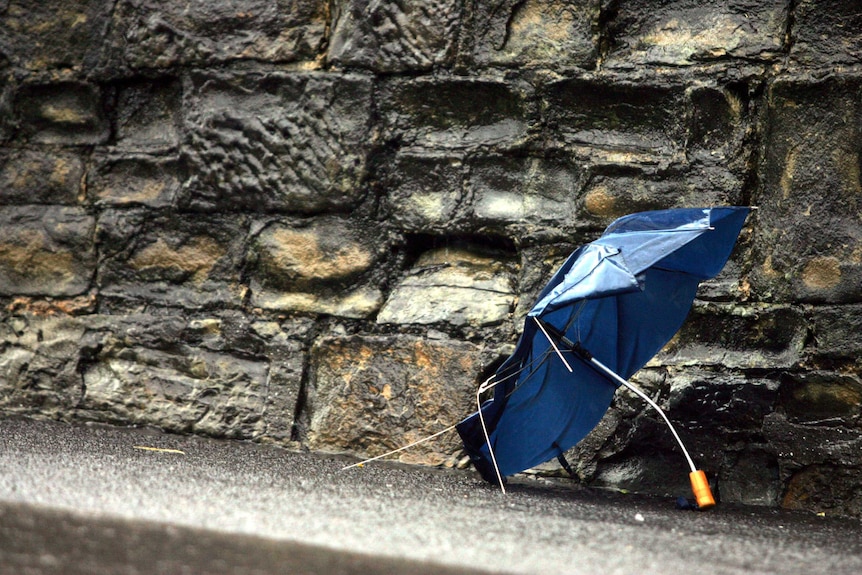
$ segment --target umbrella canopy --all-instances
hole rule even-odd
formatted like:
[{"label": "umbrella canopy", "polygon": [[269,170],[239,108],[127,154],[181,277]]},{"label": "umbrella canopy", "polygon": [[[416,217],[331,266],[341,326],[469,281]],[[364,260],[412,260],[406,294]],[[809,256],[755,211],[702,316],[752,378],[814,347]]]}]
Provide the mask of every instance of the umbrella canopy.
[{"label": "umbrella canopy", "polygon": [[617,388],[656,354],[680,328],[690,309],[700,282],[715,276],[724,267],[750,209],[742,207],[705,208],[664,210],[632,214],[614,221],[599,239],[576,250],[551,279],[526,317],[524,330],[513,354],[503,363],[483,388],[495,387],[493,398],[485,402],[478,411],[456,425],[473,463],[487,481],[496,482],[499,477],[514,474],[561,455],[590,432],[603,417]]}]

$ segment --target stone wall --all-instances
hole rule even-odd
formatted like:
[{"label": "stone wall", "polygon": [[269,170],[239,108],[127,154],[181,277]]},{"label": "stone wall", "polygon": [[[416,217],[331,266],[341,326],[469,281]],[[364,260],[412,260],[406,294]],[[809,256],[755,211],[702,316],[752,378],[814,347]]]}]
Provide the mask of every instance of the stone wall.
[{"label": "stone wall", "polygon": [[[565,256],[619,215],[645,209],[716,204],[758,205],[721,277],[703,286],[690,320],[668,347],[636,377],[664,405],[725,500],[862,516],[862,181],[862,20],[857,3],[845,0],[728,0],[707,4],[690,0],[190,0],[0,0],[0,412],[162,427],[168,430],[373,455],[446,427],[473,410],[475,387],[510,350],[534,295]],[[662,494],[686,494],[684,462],[664,426],[639,401],[621,392],[601,426],[572,451],[582,483]],[[462,465],[456,435],[404,453],[407,462]]]}]

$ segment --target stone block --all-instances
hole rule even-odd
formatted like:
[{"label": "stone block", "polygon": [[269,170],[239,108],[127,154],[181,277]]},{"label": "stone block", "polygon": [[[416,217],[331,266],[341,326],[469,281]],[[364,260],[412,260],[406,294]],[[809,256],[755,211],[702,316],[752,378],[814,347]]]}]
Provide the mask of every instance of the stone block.
[{"label": "stone block", "polygon": [[646,176],[637,177],[617,175],[608,175],[596,174],[589,182],[579,204],[581,215],[607,225],[614,219],[633,212],[679,207],[687,203],[690,192],[683,178],[658,178]]},{"label": "stone block", "polygon": [[540,95],[547,122],[549,136],[555,147],[561,147],[597,164],[622,164],[656,166],[683,162],[683,145],[688,127],[684,115],[688,104],[684,87],[669,82],[636,84],[628,82],[615,83],[578,78],[551,82],[542,91]]},{"label": "stone block", "polygon": [[728,304],[711,303],[695,305],[686,321],[678,333],[650,364],[685,366],[712,365],[735,369],[773,369],[781,367],[788,368],[796,366],[801,362],[807,327],[804,315],[798,309],[782,306],[767,306],[763,305],[739,306]]},{"label": "stone block", "polygon": [[425,324],[446,323],[459,326],[483,326],[500,324],[511,315],[515,302],[515,267],[511,261],[458,248],[442,248],[424,253],[393,290],[377,317],[378,323],[413,324]]},{"label": "stone block", "polygon": [[[350,336],[322,338],[312,349],[309,444],[314,449],[330,452],[348,452],[360,456],[374,456],[410,443],[456,423],[475,409],[475,392],[476,378],[481,370],[480,349],[472,344],[445,339],[435,340],[405,336]],[[400,461],[434,465],[453,461],[461,449],[460,437],[454,431],[428,442],[400,454]]]},{"label": "stone block", "polygon": [[767,449],[760,446],[754,446],[737,453],[728,454],[727,464],[716,479],[722,503],[736,503],[744,505],[766,506],[775,507],[780,500],[783,491],[779,476],[779,471],[775,456]]},{"label": "stone block", "polygon": [[96,262],[95,244],[93,240],[95,220],[81,209],[72,207],[61,207],[22,206],[11,208],[0,208],[0,295],[36,295],[62,297],[78,295],[88,290],[95,272]]},{"label": "stone block", "polygon": [[237,313],[188,317],[168,314],[84,315],[75,318],[59,311],[40,313],[3,310],[0,316],[0,410],[6,413],[37,413],[42,416],[67,419],[74,418],[154,426],[173,431],[201,433],[213,436],[290,442],[305,359],[304,339],[309,326],[303,322],[252,322]]},{"label": "stone block", "polygon": [[260,61],[277,63],[314,60],[320,55],[327,24],[327,3],[320,0],[249,0],[241,2],[212,2],[205,0],[194,0],[183,2],[164,2],[157,0],[120,0],[114,10],[112,48],[123,63],[133,69],[160,68],[189,65],[211,65],[239,60]]},{"label": "stone block", "polygon": [[382,298],[379,289],[363,283],[378,260],[380,245],[377,233],[342,219],[324,218],[298,225],[275,222],[263,228],[253,241],[251,259],[254,263],[251,275],[252,304],[263,308],[339,315],[347,317],[366,317],[378,309]]},{"label": "stone block", "polygon": [[777,408],[786,415],[789,422],[818,425],[826,423],[834,425],[841,424],[849,426],[857,426],[862,416],[862,379],[858,374],[811,370],[803,373],[787,373],[783,375]]},{"label": "stone block", "polygon": [[522,147],[530,140],[530,126],[536,122],[535,113],[528,102],[530,90],[522,85],[491,78],[449,78],[420,77],[413,79],[395,80],[384,88],[380,105],[387,138],[407,147],[421,147],[439,149],[474,149],[480,147],[495,147],[507,149]]},{"label": "stone block", "polygon": [[862,63],[862,15],[859,11],[858,3],[853,0],[801,0],[793,3],[793,25],[791,29],[790,61],[800,66],[844,66]]},{"label": "stone block", "polygon": [[25,85],[18,90],[15,100],[16,113],[22,128],[21,132],[24,137],[35,143],[65,145],[91,145],[105,143],[110,135],[110,125],[105,116],[101,89],[91,84],[72,82],[57,82],[59,83]]},{"label": "stone block", "polygon": [[668,370],[667,379],[670,383],[666,407],[673,421],[684,422],[684,429],[697,443],[697,450],[714,463],[719,463],[727,452],[735,450],[740,441],[759,442],[765,417],[773,411],[780,392],[779,383],[773,379],[765,379],[719,368],[711,370],[708,366],[695,365],[687,368],[672,367]]},{"label": "stone block", "polygon": [[49,204],[73,205],[78,202],[84,170],[84,163],[81,156],[73,152],[51,149],[8,149],[0,149],[0,205]]},{"label": "stone block", "polygon": [[101,295],[122,300],[135,300],[189,308],[197,308],[210,306],[231,307],[240,305],[245,292],[240,280],[240,270],[244,254],[248,223],[245,218],[234,216],[214,216],[206,217],[186,215],[152,214],[143,210],[117,211],[108,209],[99,220],[98,241],[103,247],[98,280]]},{"label": "stone block", "polygon": [[266,211],[316,212],[332,209],[344,209],[356,204],[362,196],[362,183],[370,150],[371,81],[364,76],[311,73],[264,73],[240,75],[195,75],[186,103],[184,151],[191,175],[180,203],[196,210],[244,209]]},{"label": "stone block", "polygon": [[127,424],[155,425],[171,431],[193,432],[253,440],[262,433],[262,417],[265,406],[266,367],[264,363],[182,348],[178,354],[131,348],[123,351],[120,357],[105,357],[84,371],[83,380],[87,390],[80,407],[93,413],[98,412],[107,420]]},{"label": "stone block", "polygon": [[0,312],[0,413],[36,414],[52,418],[67,418],[81,397],[81,376],[77,369],[77,363],[87,328],[82,320],[62,314],[37,314],[12,312],[4,308]]},{"label": "stone block", "polygon": [[391,221],[404,231],[421,232],[447,230],[464,224],[466,215],[464,208],[466,200],[464,187],[465,169],[461,156],[455,155],[444,155],[429,153],[414,153],[407,152],[398,155],[395,159],[391,172],[388,176],[391,183],[386,199]]},{"label": "stone block", "polygon": [[110,16],[115,0],[42,0],[35,2],[28,0],[10,0],[4,10],[0,10],[0,61],[4,55],[13,66],[36,72],[64,68],[83,70],[94,67],[98,63],[102,52],[105,35],[110,23]]},{"label": "stone block", "polygon": [[131,153],[114,149],[109,151],[99,151],[94,156],[94,165],[87,177],[87,192],[90,201],[99,205],[112,206],[126,206],[141,205],[155,208],[171,206],[181,189],[181,169],[177,157],[162,157],[139,153]]},{"label": "stone block", "polygon": [[473,1],[469,26],[463,35],[463,42],[468,45],[468,57],[473,65],[485,66],[490,65],[520,67],[567,68],[573,67],[594,68],[598,55],[600,0],[505,0],[501,2]]},{"label": "stone block", "polygon": [[583,175],[581,169],[572,162],[562,159],[528,157],[486,156],[470,161],[467,188],[472,198],[472,223],[490,229],[498,229],[513,235],[523,236],[538,233],[565,233],[576,226],[575,209]]},{"label": "stone block", "polygon": [[752,295],[760,299],[781,302],[841,303],[862,301],[862,227],[860,223],[860,208],[862,200],[862,181],[860,177],[860,151],[862,147],[862,105],[858,97],[862,82],[859,77],[843,77],[819,81],[797,80],[777,80],[770,85],[766,98],[766,125],[760,174],[761,188],[753,202],[762,208],[757,212],[753,246]]},{"label": "stone block", "polygon": [[849,428],[838,425],[806,425],[789,421],[785,415],[778,412],[774,412],[764,417],[763,435],[777,454],[782,473],[787,474],[808,466],[815,465],[853,466],[857,464],[859,451],[862,447],[862,430]]},{"label": "stone block", "polygon": [[687,152],[700,162],[734,167],[741,153],[747,150],[745,143],[746,136],[753,126],[753,122],[749,115],[749,97],[744,87],[729,84],[722,86],[697,86],[687,90],[688,105],[690,109],[686,142]]},{"label": "stone block", "polygon": [[810,321],[813,338],[810,352],[815,361],[828,365],[832,362],[843,363],[850,362],[862,366],[862,340],[859,336],[862,331],[862,305],[845,305],[841,306],[817,306],[810,311]]},{"label": "stone block", "polygon": [[[298,341],[293,341],[277,324],[265,330],[256,329],[240,314],[228,312],[220,315],[195,317],[135,315],[86,317],[90,353],[84,355],[77,368],[83,380],[83,394],[76,410],[77,416],[128,424],[154,425],[166,430],[235,438],[289,441],[300,383],[304,353]],[[279,353],[277,360],[269,355]]]},{"label": "stone block", "polygon": [[425,70],[438,66],[444,66],[452,63],[456,49],[463,3],[458,0],[414,0],[410,2],[400,2],[396,0],[337,0],[333,3],[332,35],[329,42],[329,60],[337,65],[366,67],[379,72],[399,72]]},{"label": "stone block", "polygon": [[304,341],[313,327],[311,320],[295,319],[281,324],[276,322],[260,321],[252,323],[251,330],[265,339],[266,343],[265,353],[269,361],[266,402],[264,418],[266,438],[277,442],[285,442],[295,439],[296,414],[307,363],[307,350]]},{"label": "stone block", "polygon": [[158,78],[153,80],[124,82],[118,89],[116,108],[116,147],[125,151],[136,152],[152,152],[175,151],[179,143],[179,127],[181,122],[182,96],[180,82],[173,78]]},{"label": "stone block", "polygon": [[831,516],[862,517],[862,471],[857,467],[845,467],[833,465],[812,465],[797,471],[789,479],[786,491],[780,503],[783,508],[803,511]]},{"label": "stone block", "polygon": [[645,64],[684,66],[736,58],[747,60],[773,61],[783,56],[786,29],[788,25],[789,3],[784,0],[725,0],[707,5],[695,0],[666,0],[659,2],[648,0],[623,0],[618,3],[609,24],[610,50],[604,65],[628,67]]}]

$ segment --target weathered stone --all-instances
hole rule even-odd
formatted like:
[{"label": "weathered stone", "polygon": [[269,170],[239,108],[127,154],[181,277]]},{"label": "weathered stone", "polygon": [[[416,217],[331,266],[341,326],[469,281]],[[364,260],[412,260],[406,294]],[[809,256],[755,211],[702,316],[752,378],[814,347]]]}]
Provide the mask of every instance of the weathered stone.
[{"label": "weathered stone", "polygon": [[3,309],[0,313],[0,410],[9,413],[31,414],[36,413],[49,417],[63,417],[68,415],[81,397],[81,376],[76,369],[86,329],[81,320],[63,315],[43,315],[10,313]]},{"label": "weathered stone", "polygon": [[97,154],[95,165],[87,179],[87,191],[92,201],[98,204],[114,206],[141,205],[152,207],[164,207],[172,205],[180,189],[179,163],[176,158],[151,156],[146,154],[131,154],[127,152],[114,151],[104,154]]},{"label": "weathered stone", "polygon": [[181,87],[179,82],[171,77],[143,82],[139,80],[125,84],[118,90],[116,128],[117,147],[124,151],[174,151],[179,143],[179,132],[181,105]]},{"label": "weathered stone", "polygon": [[473,2],[471,22],[464,41],[470,45],[470,57],[477,64],[528,67],[571,67],[594,68],[597,57],[600,4],[599,0],[505,0],[501,2]]},{"label": "weathered stone", "polygon": [[24,150],[0,150],[0,205],[19,204],[76,204],[81,190],[81,183],[84,172],[84,164],[80,155],[64,151],[53,150],[22,149]]},{"label": "weathered stone", "polygon": [[730,58],[770,61],[782,56],[788,20],[789,3],[784,0],[728,0],[708,5],[692,0],[667,0],[659,3],[647,0],[622,0],[618,4],[610,24],[611,49],[605,63],[610,66],[632,66],[640,64],[653,64],[681,66]]},{"label": "weathered stone", "polygon": [[156,425],[169,430],[251,439],[262,434],[262,420],[266,399],[266,364],[181,347],[176,354],[137,348],[110,349],[101,355],[98,363],[90,366],[82,373],[86,392],[80,406],[91,412],[101,412],[105,419],[127,423]]},{"label": "weathered stone", "polygon": [[757,215],[753,247],[754,268],[751,276],[752,294],[760,299],[784,302],[856,302],[862,298],[862,228],[860,164],[862,104],[857,97],[862,83],[858,78],[826,79],[821,82],[774,81],[767,94],[767,124],[761,173],[762,189],[755,201],[761,208]]},{"label": "weathered stone", "polygon": [[424,253],[414,266],[395,288],[378,315],[377,323],[424,324],[443,323],[478,326],[499,324],[511,315],[515,299],[514,280],[511,262],[456,248],[444,248]]},{"label": "weathered stone", "polygon": [[[349,452],[362,456],[372,456],[403,446],[454,424],[475,408],[474,388],[476,375],[480,372],[479,349],[471,344],[449,340],[429,340],[412,337],[351,336],[323,338],[314,345],[311,361],[313,395],[310,399],[311,424],[308,437],[309,445],[315,449],[333,452]],[[453,458],[460,450],[460,439],[452,432],[401,454],[399,459],[413,463],[440,464]]]},{"label": "weathered stone", "polygon": [[80,209],[71,207],[49,207],[22,206],[0,209],[0,295],[41,295],[62,297],[78,295],[88,290],[95,270],[96,258],[93,234],[95,223],[93,218]]},{"label": "weathered stone", "polygon": [[459,156],[418,154],[406,153],[397,156],[393,166],[391,178],[392,185],[387,196],[387,203],[393,223],[402,229],[421,232],[451,229],[464,221],[465,215],[463,207],[465,202],[464,179],[464,168],[462,160]]},{"label": "weathered stone", "polygon": [[28,85],[19,89],[15,101],[16,112],[23,127],[22,132],[30,141],[43,144],[86,145],[105,143],[110,135],[110,125],[105,117],[101,91],[95,86],[91,84],[69,82],[65,83]]},{"label": "weathered stone", "polygon": [[862,431],[841,426],[805,425],[789,422],[782,414],[774,413],[765,418],[764,435],[778,455],[780,472],[786,488],[780,505],[786,508],[860,516],[862,507],[857,496],[862,480],[857,464],[859,450],[862,446]]},{"label": "weathered stone", "polygon": [[778,504],[782,490],[777,463],[773,454],[759,446],[729,454],[727,464],[717,479],[718,494],[721,502],[773,507]]},{"label": "weathered stone", "polygon": [[750,125],[748,121],[748,95],[741,89],[731,86],[699,86],[688,90],[689,104],[691,108],[687,141],[686,143],[690,154],[695,154],[699,161],[717,163],[723,163],[733,160],[743,145],[743,141]]},{"label": "weathered stone", "polygon": [[741,306],[715,303],[694,306],[689,317],[678,333],[651,363],[667,365],[712,365],[738,369],[792,367],[799,364],[806,333],[805,319],[799,311],[789,307],[755,305]]},{"label": "weathered stone", "polygon": [[403,230],[427,232],[464,232],[480,228],[486,232],[499,232],[505,235],[520,236],[541,232],[547,235],[554,231],[559,235],[577,226],[574,211],[581,178],[579,168],[566,160],[493,155],[477,157],[466,162],[458,155],[435,155],[414,150],[397,155],[392,176],[393,186],[387,197],[392,221]]},{"label": "weathered stone", "polygon": [[862,305],[846,305],[844,306],[818,306],[811,311],[811,326],[813,338],[813,348],[810,352],[817,361],[825,361],[854,362],[862,367],[862,340],[859,336],[862,331]]},{"label": "weathered stone", "polygon": [[793,3],[793,25],[791,31],[790,59],[796,64],[804,66],[829,65],[852,65],[862,63],[862,17],[857,3],[852,0],[800,0]]},{"label": "weathered stone", "polygon": [[179,316],[130,315],[120,316],[88,315],[73,318],[59,311],[46,314],[14,312],[0,315],[0,407],[6,412],[33,413],[59,418],[84,418],[117,423],[154,425],[169,430],[248,439],[290,441],[305,358],[304,347],[300,340],[309,327],[298,323],[284,328],[272,321],[266,327],[254,326],[236,313],[190,319]]},{"label": "weathered stone", "polygon": [[850,426],[862,424],[862,378],[856,375],[828,372],[816,372],[810,371],[803,373],[786,373],[782,379],[778,406],[791,422],[814,424],[828,422],[834,425],[839,423]]},{"label": "weathered stone", "polygon": [[527,102],[528,89],[524,86],[489,78],[420,78],[395,81],[384,90],[381,108],[387,130],[387,137],[399,141],[402,145],[444,149],[460,149],[492,146],[505,149],[521,147],[529,140],[529,129],[533,114]]},{"label": "weathered stone", "polygon": [[357,203],[362,193],[361,185],[370,148],[371,83],[367,78],[355,75],[297,74],[269,73],[232,76],[196,75],[187,104],[185,126],[188,132],[184,148],[191,175],[182,203],[194,209],[239,209],[314,212],[335,208],[344,209]]},{"label": "weathered stone", "polygon": [[828,464],[833,465],[854,466],[858,460],[859,449],[862,448],[862,429],[851,429],[841,426],[806,425],[791,422],[782,414],[774,412],[764,418],[763,434],[777,454],[783,471],[788,472],[810,465]]},{"label": "weathered stone", "polygon": [[513,158],[504,156],[481,157],[469,163],[470,174],[467,186],[473,200],[471,223],[491,229],[498,229],[520,237],[541,230],[546,234],[557,229],[561,233],[572,230],[576,226],[575,210],[576,200],[580,187],[582,174],[576,165],[565,160],[532,158]]},{"label": "weathered stone", "polygon": [[314,60],[319,56],[325,35],[327,3],[319,0],[250,0],[212,3],[206,0],[194,0],[178,3],[153,0],[121,0],[113,13],[113,43],[124,63],[133,69],[222,63],[239,60],[286,62]]},{"label": "weathered stone", "polygon": [[635,212],[676,207],[687,202],[688,191],[683,181],[675,180],[655,179],[646,177],[638,178],[624,176],[612,177],[597,174],[590,182],[582,198],[584,215],[608,223],[612,220],[627,214]]},{"label": "weathered stone", "polygon": [[63,68],[83,69],[93,67],[99,60],[105,35],[110,22],[110,15],[115,0],[42,0],[35,2],[28,0],[10,0],[0,12],[0,61],[4,55],[13,65],[32,71],[41,71]]},{"label": "weathered stone", "polygon": [[451,63],[454,56],[462,7],[460,0],[414,0],[406,3],[395,0],[336,0],[332,5],[333,18],[329,57],[332,62],[349,66],[361,66],[384,72],[394,72],[420,70]]},{"label": "weathered stone", "polygon": [[838,515],[862,517],[862,470],[858,467],[844,467],[832,465],[814,465],[806,467],[792,475],[781,503],[782,507],[832,516]]},{"label": "weathered stone", "polygon": [[301,344],[289,336],[276,324],[267,330],[255,330],[243,316],[229,312],[223,315],[197,318],[136,316],[89,318],[93,353],[83,359],[78,369],[82,373],[84,394],[78,406],[79,416],[125,423],[148,424],[171,430],[237,438],[289,441],[298,397],[304,354]]},{"label": "weathered stone", "polygon": [[[0,80],[0,144],[12,138],[15,130],[14,112],[13,111],[14,92],[12,83],[4,78]],[[0,67],[3,67],[3,56],[0,52]]]},{"label": "weathered stone", "polygon": [[672,418],[682,424],[685,432],[691,436],[703,458],[722,466],[722,454],[735,449],[741,440],[756,440],[760,437],[765,417],[773,411],[780,388],[779,383],[773,379],[764,379],[718,370],[709,370],[697,366],[683,369],[675,368],[668,370],[669,391],[666,406]]},{"label": "weathered stone", "polygon": [[581,79],[567,79],[551,83],[542,91],[542,100],[547,115],[550,137],[556,146],[561,146],[588,160],[601,164],[664,165],[683,162],[683,144],[687,128],[683,112],[687,106],[685,91],[680,87],[665,83],[645,84],[609,84]]},{"label": "weathered stone", "polygon": [[349,317],[366,317],[380,307],[381,294],[378,289],[368,286],[357,285],[357,280],[368,274],[378,258],[379,244],[376,233],[365,230],[345,220],[325,219],[314,221],[305,228],[277,223],[267,226],[258,235],[252,247],[255,264],[251,279],[252,303],[259,307],[341,315]]},{"label": "weathered stone", "polygon": [[244,295],[244,289],[240,282],[240,271],[248,225],[244,217],[184,217],[165,215],[151,215],[144,211],[127,211],[108,211],[100,218],[98,234],[100,243],[111,247],[102,253],[98,282],[102,295],[123,299],[130,298],[176,306],[195,308],[206,306],[239,306]]},{"label": "weathered stone", "polygon": [[295,417],[306,365],[306,348],[302,341],[312,329],[311,321],[293,320],[283,326],[273,322],[257,322],[250,327],[255,333],[267,339],[265,353],[269,360],[265,414],[265,435],[267,439],[279,442],[284,442],[294,439]]}]

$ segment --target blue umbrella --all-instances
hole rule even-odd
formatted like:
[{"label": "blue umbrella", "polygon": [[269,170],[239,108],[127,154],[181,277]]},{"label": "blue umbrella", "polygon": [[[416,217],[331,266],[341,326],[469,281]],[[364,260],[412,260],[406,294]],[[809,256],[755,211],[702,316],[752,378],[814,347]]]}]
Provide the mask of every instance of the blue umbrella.
[{"label": "blue umbrella", "polygon": [[692,485],[701,508],[714,505],[704,473],[697,470],[668,418],[650,398],[627,381],[671,339],[686,318],[700,282],[715,276],[724,267],[750,209],[742,207],[718,207],[644,212],[625,216],[612,223],[600,238],[572,253],[541,293],[525,319],[524,330],[514,352],[480,388],[476,396],[493,387],[493,398],[482,404],[478,411],[456,425],[472,462],[486,480],[505,486],[502,478],[562,455],[589,433],[601,420],[620,384],[627,386],[659,411],[682,448],[691,469]]}]

